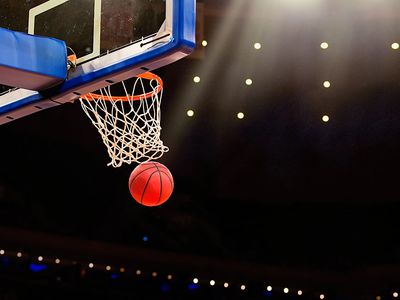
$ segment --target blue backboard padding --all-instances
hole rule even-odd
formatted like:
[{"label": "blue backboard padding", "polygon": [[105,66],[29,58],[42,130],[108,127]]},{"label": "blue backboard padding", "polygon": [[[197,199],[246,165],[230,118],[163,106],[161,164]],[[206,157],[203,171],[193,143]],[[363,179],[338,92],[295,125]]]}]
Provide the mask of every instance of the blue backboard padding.
[{"label": "blue backboard padding", "polygon": [[196,0],[173,0],[173,15],[174,13],[172,36],[169,43],[154,47],[146,52],[131,57],[116,64],[88,73],[67,80],[61,84],[44,92],[19,100],[7,105],[0,107],[0,114],[5,114],[11,111],[35,105],[36,101],[47,99],[64,104],[65,99],[73,100],[79,97],[75,91],[83,87],[92,92],[91,87],[102,81],[118,78],[121,74],[127,77],[136,75],[144,72],[142,68],[144,67],[149,70],[153,70],[162,67],[188,55],[193,51],[195,47],[196,11],[195,6]]},{"label": "blue backboard padding", "polygon": [[32,90],[43,90],[63,82],[67,76],[67,52],[65,42],[57,39],[31,35],[2,28],[0,28],[0,84]]}]

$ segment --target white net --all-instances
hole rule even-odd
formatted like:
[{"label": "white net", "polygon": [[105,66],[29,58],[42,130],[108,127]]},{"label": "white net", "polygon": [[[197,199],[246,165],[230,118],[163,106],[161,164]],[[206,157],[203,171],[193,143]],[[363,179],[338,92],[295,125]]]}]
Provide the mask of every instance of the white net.
[{"label": "white net", "polygon": [[163,143],[160,138],[161,129],[160,120],[161,115],[160,108],[162,96],[162,81],[151,78],[141,76],[134,79],[133,86],[128,92],[127,85],[124,81],[119,84],[120,93],[124,92],[126,96],[117,97],[112,95],[111,86],[101,89],[98,94],[89,94],[79,98],[84,111],[100,134],[109,154],[111,161],[108,166],[119,167],[124,163],[130,164],[133,162],[140,163],[160,158],[163,154],[169,150]]}]

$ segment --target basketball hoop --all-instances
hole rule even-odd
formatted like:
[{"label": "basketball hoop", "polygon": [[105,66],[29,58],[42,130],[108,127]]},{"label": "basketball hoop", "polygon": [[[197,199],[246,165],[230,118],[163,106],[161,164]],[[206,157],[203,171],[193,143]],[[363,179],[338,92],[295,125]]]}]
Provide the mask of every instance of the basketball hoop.
[{"label": "basketball hoop", "polygon": [[[127,81],[104,88],[95,93],[90,93],[80,97],[81,106],[86,114],[91,120],[93,125],[97,128],[108,151],[111,161],[107,166],[119,167],[124,163],[131,164],[132,162],[140,163],[160,158],[163,154],[169,150],[163,143],[160,138],[161,127],[160,122],[161,113],[160,108],[162,96],[163,83],[160,77],[150,72],[146,72],[134,78],[131,84]],[[119,92],[120,94],[125,93],[125,96],[113,96],[111,95]],[[132,84],[132,88],[128,90],[127,86]]]}]

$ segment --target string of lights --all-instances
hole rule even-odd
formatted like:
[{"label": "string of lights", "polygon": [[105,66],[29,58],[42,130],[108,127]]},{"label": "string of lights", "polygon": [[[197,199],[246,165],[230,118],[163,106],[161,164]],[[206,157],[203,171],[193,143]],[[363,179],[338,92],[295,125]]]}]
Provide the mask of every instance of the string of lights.
[{"label": "string of lights", "polygon": [[[175,275],[171,273],[163,273],[135,268],[129,268],[125,266],[113,266],[110,264],[100,264],[89,260],[85,261],[78,261],[65,258],[29,254],[21,251],[8,250],[0,249],[0,257],[6,257],[9,259],[15,259],[29,261],[30,263],[30,268],[32,272],[40,272],[46,270],[48,265],[51,265],[59,267],[72,266],[79,266],[81,269],[81,276],[86,275],[86,270],[91,270],[103,272],[109,272],[113,274],[112,276],[115,280],[116,274],[128,276],[139,277],[157,278],[168,281],[177,280],[186,282],[188,290],[196,290],[206,286],[213,287],[222,287],[225,289],[236,289],[245,292],[252,288],[252,286],[257,284],[248,283],[245,279],[241,282],[237,282],[219,281],[202,277],[195,276],[184,278],[179,278]],[[320,293],[280,286],[273,286],[265,283],[264,291],[262,291],[267,296],[272,296],[272,293],[283,294],[291,294],[301,296],[307,292],[310,296],[313,295],[315,299],[324,299],[325,295]]]},{"label": "string of lights", "polygon": [[[136,278],[140,278],[157,279],[162,282],[169,283],[178,282],[185,283],[188,290],[193,291],[207,288],[222,288],[226,290],[235,290],[244,293],[249,291],[258,293],[267,297],[282,296],[295,296],[301,298],[326,300],[331,299],[340,299],[340,295],[331,295],[327,293],[308,289],[297,288],[281,285],[273,285],[266,283],[259,283],[249,280],[244,279],[236,282],[212,279],[203,277],[195,276],[174,275],[173,272],[160,272],[125,266],[117,266],[109,264],[99,263],[88,260],[73,260],[66,258],[62,258],[59,256],[50,256],[36,255],[29,253],[20,251],[0,249],[0,262],[4,263],[11,259],[15,259],[17,263],[23,261],[28,262],[29,268],[31,272],[38,273],[47,270],[50,266],[61,268],[71,266],[77,266],[80,270],[80,277],[86,277],[88,271],[93,271],[105,273],[109,273],[112,280],[118,279],[121,276]],[[398,298],[399,294],[397,290],[392,290],[390,293],[391,298]],[[382,295],[377,295],[369,299],[383,300]],[[162,289],[166,289],[164,285],[161,285]],[[386,292],[381,294],[389,295]],[[61,280],[58,276],[56,280]]]}]

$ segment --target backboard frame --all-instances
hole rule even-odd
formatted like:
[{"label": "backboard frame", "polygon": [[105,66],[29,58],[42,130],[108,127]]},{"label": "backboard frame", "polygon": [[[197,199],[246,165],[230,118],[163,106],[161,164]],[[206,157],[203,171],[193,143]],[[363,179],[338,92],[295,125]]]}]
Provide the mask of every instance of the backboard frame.
[{"label": "backboard frame", "polygon": [[[94,27],[93,34],[93,50],[91,53],[77,59],[76,62],[78,64],[89,60],[97,57],[101,54],[100,47],[100,40],[101,18],[101,0],[94,0],[94,8],[93,29]],[[48,1],[29,10],[29,14],[28,27],[28,34],[35,35],[35,20],[37,16],[51,9],[70,1],[71,0],[51,0],[53,1]]]},{"label": "backboard frame", "polygon": [[[76,100],[80,95],[84,95],[114,83],[122,81],[144,72],[153,70],[174,62],[190,54],[195,47],[196,0],[166,0],[166,19],[162,27],[157,34],[144,38],[118,50],[82,63],[77,68],[63,84],[45,91],[37,92],[21,89],[15,89],[0,95],[0,125],[44,109]],[[34,20],[39,10],[33,11],[30,20]],[[69,0],[52,0],[53,4],[62,3]],[[34,26],[30,25],[29,30],[34,31]],[[138,47],[144,51],[138,53]],[[101,0],[94,0],[99,4]]]}]

